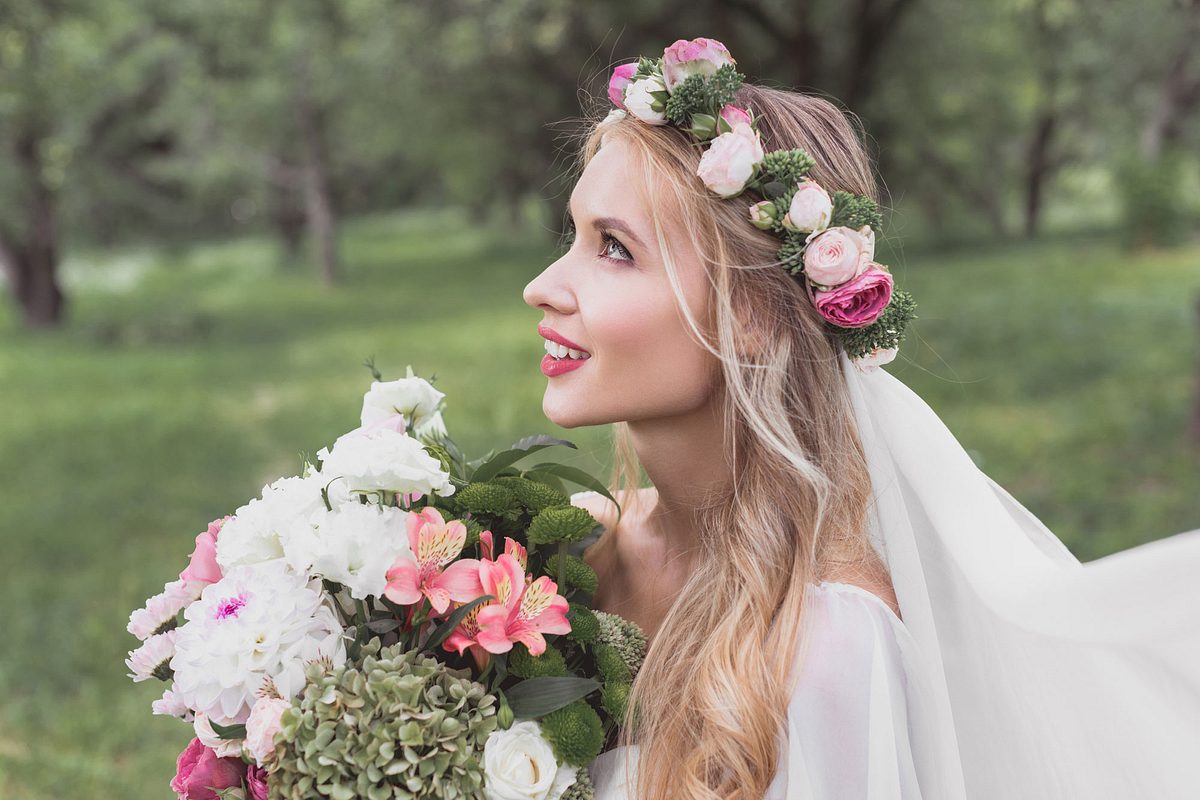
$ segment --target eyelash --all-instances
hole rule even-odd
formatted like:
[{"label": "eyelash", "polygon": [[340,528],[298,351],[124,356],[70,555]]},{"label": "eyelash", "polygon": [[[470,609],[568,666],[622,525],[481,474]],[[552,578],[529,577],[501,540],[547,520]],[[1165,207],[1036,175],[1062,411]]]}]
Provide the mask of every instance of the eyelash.
[{"label": "eyelash", "polygon": [[[607,231],[601,231],[601,241],[603,248],[598,257],[610,262],[619,263],[627,263],[633,261],[632,255],[620,240]],[[566,237],[566,243],[568,248],[574,245],[576,233],[576,229],[572,221]],[[605,255],[613,246],[617,247],[624,256],[619,258]]]}]

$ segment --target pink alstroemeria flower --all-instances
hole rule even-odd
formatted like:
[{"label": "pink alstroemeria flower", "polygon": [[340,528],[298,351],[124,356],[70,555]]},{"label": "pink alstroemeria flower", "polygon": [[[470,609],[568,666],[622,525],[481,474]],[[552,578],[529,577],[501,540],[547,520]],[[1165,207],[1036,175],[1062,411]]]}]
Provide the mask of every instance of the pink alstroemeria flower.
[{"label": "pink alstroemeria flower", "polygon": [[477,648],[493,654],[508,652],[515,642],[523,642],[533,656],[545,652],[546,644],[543,634],[566,634],[572,629],[565,615],[569,608],[567,599],[557,593],[557,584],[546,575],[528,580],[525,571],[527,550],[518,543],[506,536],[506,550],[494,561],[487,559],[480,561],[479,575],[484,594],[494,595],[495,600],[471,610],[442,646],[446,651],[456,650],[460,654],[470,646],[478,662],[481,656]]},{"label": "pink alstroemeria flower", "polygon": [[480,580],[481,572],[479,559],[458,559],[464,546],[467,534],[465,525],[456,519],[447,523],[436,508],[427,506],[419,512],[407,512],[407,528],[410,548],[416,559],[406,554],[399,556],[386,575],[388,582],[384,592],[385,597],[400,605],[413,605],[426,596],[437,614],[445,613],[453,600],[460,603],[469,602],[485,593]]}]

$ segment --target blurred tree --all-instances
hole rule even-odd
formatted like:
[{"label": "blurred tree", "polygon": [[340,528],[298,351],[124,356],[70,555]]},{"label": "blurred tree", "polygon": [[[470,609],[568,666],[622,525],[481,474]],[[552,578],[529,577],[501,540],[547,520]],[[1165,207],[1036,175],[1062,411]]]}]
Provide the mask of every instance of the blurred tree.
[{"label": "blurred tree", "polygon": [[173,60],[164,40],[149,26],[143,13],[115,0],[36,2],[32,0],[6,0],[0,9],[0,146],[8,157],[0,161],[0,263],[26,327],[56,326],[63,318],[65,301],[57,271],[64,240],[62,218],[83,206],[99,211],[101,221],[131,211],[130,196],[178,199],[182,186],[155,174],[155,164],[175,149],[174,133],[155,116],[168,93],[173,77]]}]

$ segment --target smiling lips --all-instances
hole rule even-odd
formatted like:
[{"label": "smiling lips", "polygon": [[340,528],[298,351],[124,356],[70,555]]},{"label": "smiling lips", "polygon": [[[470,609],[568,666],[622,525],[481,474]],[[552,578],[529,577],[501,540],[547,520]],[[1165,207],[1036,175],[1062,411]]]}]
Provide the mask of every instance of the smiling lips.
[{"label": "smiling lips", "polygon": [[546,354],[541,361],[541,371],[548,377],[553,377],[578,368],[591,358],[590,353],[546,326],[538,325],[538,333],[546,339]]}]

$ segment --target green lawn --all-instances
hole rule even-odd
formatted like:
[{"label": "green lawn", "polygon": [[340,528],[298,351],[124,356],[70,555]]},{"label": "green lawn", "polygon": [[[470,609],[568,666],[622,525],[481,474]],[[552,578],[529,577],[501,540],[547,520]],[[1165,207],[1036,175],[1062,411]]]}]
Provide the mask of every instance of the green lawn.
[{"label": "green lawn", "polygon": [[[0,529],[5,547],[0,584],[0,631],[0,798],[168,797],[175,756],[191,736],[186,725],[148,713],[161,687],[128,682],[122,660],[135,640],[123,631],[129,612],[183,567],[194,536],[211,519],[232,511],[270,480],[299,470],[299,450],[314,452],[357,423],[359,401],[371,378],[360,362],[372,354],[387,379],[401,376],[407,363],[448,393],[446,422],[458,440],[475,453],[537,431],[567,436],[582,448],[572,462],[596,472],[607,468],[606,430],[562,431],[541,417],[539,313],[523,305],[521,289],[554,255],[551,244],[438,224],[430,214],[362,219],[343,231],[347,280],[327,291],[307,274],[278,271],[271,241],[256,239],[207,245],[181,252],[125,251],[95,255],[71,264],[71,320],[65,330],[34,336],[19,330],[10,307],[0,310],[0,447],[4,460]],[[1048,523],[1081,558],[1089,559],[1200,524],[1199,449],[1184,441],[1197,364],[1197,327],[1192,306],[1200,285],[1200,246],[1129,258],[1110,240],[1079,236],[1037,243],[945,252],[881,253],[920,304],[915,334],[892,369],[929,401],[989,473]]]}]

